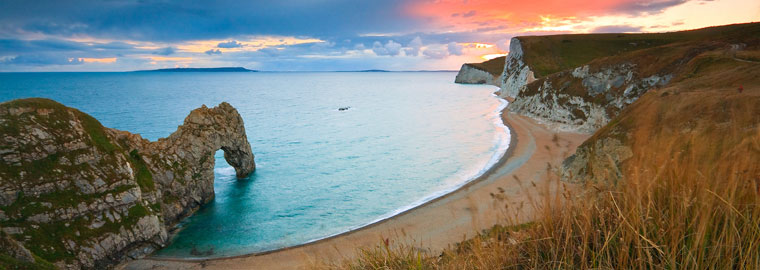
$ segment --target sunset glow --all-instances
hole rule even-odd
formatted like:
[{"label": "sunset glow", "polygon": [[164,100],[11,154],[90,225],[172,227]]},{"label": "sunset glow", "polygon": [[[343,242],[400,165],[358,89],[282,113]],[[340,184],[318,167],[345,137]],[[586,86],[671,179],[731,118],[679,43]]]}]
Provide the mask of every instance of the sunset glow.
[{"label": "sunset glow", "polygon": [[508,55],[506,54],[485,54],[487,55],[483,55],[480,57],[484,60],[489,60],[500,57]]},{"label": "sunset glow", "polygon": [[[62,5],[40,2],[8,2],[0,15],[0,71],[22,71],[131,70],[157,66],[166,67],[185,65],[201,67],[222,66],[241,66],[265,70],[351,70],[374,69],[403,70],[434,69],[457,69],[462,62],[477,62],[508,53],[509,38],[516,36],[573,33],[628,32],[658,32],[683,30],[719,25],[760,21],[760,1],[750,0],[641,0],[565,1],[545,0],[523,1],[480,0],[417,0],[369,3],[337,0],[316,4],[292,3],[243,5],[235,3],[211,6],[169,1],[162,5],[147,2],[128,0],[121,5],[86,3]],[[133,18],[119,17],[121,13],[155,9],[163,12],[137,16]],[[181,10],[208,10],[207,15],[187,14]],[[161,17],[160,21],[148,20],[148,17]]]}]

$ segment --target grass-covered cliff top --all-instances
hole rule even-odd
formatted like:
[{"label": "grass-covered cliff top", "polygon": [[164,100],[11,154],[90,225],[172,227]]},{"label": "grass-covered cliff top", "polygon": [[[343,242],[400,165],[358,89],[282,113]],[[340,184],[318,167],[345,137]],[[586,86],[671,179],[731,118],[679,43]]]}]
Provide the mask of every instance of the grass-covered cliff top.
[{"label": "grass-covered cliff top", "polygon": [[485,71],[495,76],[500,76],[503,71],[505,63],[506,56],[503,56],[495,58],[479,63],[469,63],[465,64],[477,69]]},{"label": "grass-covered cliff top", "polygon": [[542,77],[553,73],[583,65],[595,59],[627,52],[679,42],[703,40],[723,40],[729,42],[734,39],[751,36],[760,36],[760,23],[747,23],[713,27],[686,31],[662,33],[624,34],[620,33],[612,34],[577,34],[538,36],[528,36],[518,37],[523,46],[524,60],[531,68],[537,77]]}]

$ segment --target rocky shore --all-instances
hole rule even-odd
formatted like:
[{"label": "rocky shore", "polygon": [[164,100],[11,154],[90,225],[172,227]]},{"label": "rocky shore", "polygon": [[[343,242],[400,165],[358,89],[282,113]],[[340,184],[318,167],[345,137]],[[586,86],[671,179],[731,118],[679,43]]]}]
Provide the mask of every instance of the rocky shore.
[{"label": "rocky shore", "polygon": [[245,177],[255,170],[254,158],[244,130],[243,120],[235,109],[225,102],[214,108],[201,107],[192,111],[174,133],[153,143],[135,134],[104,127],[91,116],[48,99],[33,98],[0,103],[0,212],[0,251],[19,263],[56,267],[62,269],[99,269],[108,268],[127,259],[139,258],[165,245],[168,239],[168,231],[183,218],[191,214],[201,205],[213,199],[214,153],[221,148],[228,163],[234,167],[238,177]]}]

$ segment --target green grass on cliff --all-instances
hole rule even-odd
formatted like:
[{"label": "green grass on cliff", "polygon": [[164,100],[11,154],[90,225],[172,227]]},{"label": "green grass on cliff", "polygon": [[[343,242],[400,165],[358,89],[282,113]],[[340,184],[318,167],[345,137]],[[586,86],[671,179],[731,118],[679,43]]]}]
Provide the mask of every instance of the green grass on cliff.
[{"label": "green grass on cliff", "polygon": [[466,63],[469,65],[477,69],[485,71],[495,76],[500,76],[504,69],[506,56],[503,56],[495,58],[479,63]]},{"label": "green grass on cliff", "polygon": [[152,174],[145,163],[140,155],[137,150],[132,150],[128,156],[131,163],[137,171],[135,177],[138,184],[143,191],[153,191],[156,189]]},{"label": "green grass on cliff", "polygon": [[[3,115],[0,124],[0,134],[13,137],[22,136],[23,125],[39,125],[48,130],[55,145],[62,145],[70,141],[67,132],[71,132],[70,120],[78,121],[82,126],[84,133],[80,139],[89,147],[83,149],[54,153],[40,159],[13,164],[6,162],[0,162],[0,181],[14,181],[2,183],[9,186],[32,185],[41,185],[70,178],[82,171],[92,171],[93,166],[103,170],[98,176],[112,189],[85,195],[72,182],[68,186],[55,188],[51,192],[34,196],[20,192],[13,204],[0,208],[8,216],[8,220],[0,222],[0,227],[21,227],[25,231],[21,234],[11,235],[18,241],[22,241],[27,249],[40,258],[37,264],[24,264],[7,257],[0,257],[0,269],[45,269],[45,262],[74,261],[77,254],[70,254],[66,246],[70,240],[78,246],[90,245],[93,240],[110,233],[119,233],[122,228],[130,229],[143,217],[151,214],[151,208],[160,211],[160,205],[153,205],[149,208],[139,203],[128,209],[121,217],[121,221],[113,222],[107,219],[104,213],[91,213],[68,220],[54,220],[38,224],[28,220],[31,216],[47,213],[53,220],[57,216],[53,209],[77,208],[80,203],[90,204],[111,194],[116,195],[136,187],[133,185],[122,185],[114,186],[114,181],[120,181],[125,177],[107,169],[120,165],[117,155],[123,155],[135,171],[136,184],[145,192],[155,190],[151,172],[138,152],[127,153],[122,146],[111,137],[107,129],[92,116],[49,99],[37,98],[29,98],[0,103],[0,110],[31,110],[23,113]],[[67,164],[60,162],[64,158],[72,162],[82,155],[91,155],[96,148],[99,158],[95,163]],[[89,228],[95,218],[106,221],[99,227]],[[26,149],[21,146],[14,151],[27,152],[40,151],[37,149]],[[52,207],[46,206],[48,202]]]},{"label": "green grass on cliff", "polygon": [[54,265],[35,255],[35,262],[32,263],[20,261],[14,258],[4,254],[0,254],[0,270],[52,270],[57,269]]},{"label": "green grass on cliff", "polygon": [[760,23],[750,23],[713,27],[686,31],[663,33],[624,34],[579,34],[517,37],[523,45],[524,59],[534,72],[537,78],[564,70],[581,66],[595,59],[632,51],[679,42],[705,40],[723,40],[728,42],[745,37],[760,35]]}]

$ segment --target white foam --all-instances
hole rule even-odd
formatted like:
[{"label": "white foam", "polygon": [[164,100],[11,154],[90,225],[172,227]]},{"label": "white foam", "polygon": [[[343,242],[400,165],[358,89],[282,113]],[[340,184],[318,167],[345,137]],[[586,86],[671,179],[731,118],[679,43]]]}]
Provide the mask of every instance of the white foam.
[{"label": "white foam", "polygon": [[235,169],[234,168],[230,166],[225,166],[227,167],[219,167],[214,169],[215,174],[224,175],[236,175]]}]

